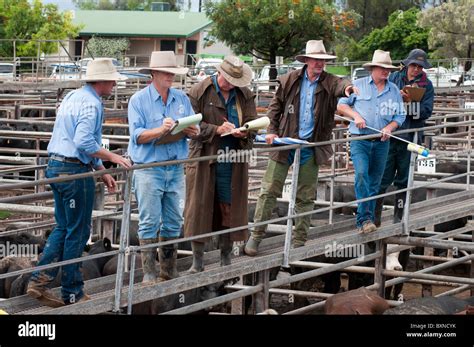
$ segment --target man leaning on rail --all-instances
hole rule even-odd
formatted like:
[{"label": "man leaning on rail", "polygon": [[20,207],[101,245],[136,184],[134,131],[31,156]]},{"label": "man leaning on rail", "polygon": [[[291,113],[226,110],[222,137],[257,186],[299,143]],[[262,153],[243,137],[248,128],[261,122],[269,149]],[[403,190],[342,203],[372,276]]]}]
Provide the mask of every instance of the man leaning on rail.
[{"label": "man leaning on rail", "polygon": [[[389,139],[391,132],[401,126],[405,119],[405,112],[399,88],[393,83],[387,80],[390,73],[398,68],[392,65],[390,52],[375,50],[372,61],[363,65],[371,74],[367,77],[356,80],[354,84],[359,90],[359,95],[353,94],[349,97],[340,99],[337,110],[342,114],[352,119],[349,130],[352,138],[365,135],[383,133],[382,137],[360,140],[354,140],[350,142],[350,151],[355,173],[355,192],[357,200],[374,196],[378,194],[382,177],[387,159],[389,148]],[[357,229],[363,233],[374,232],[377,228],[374,223],[375,200],[358,203],[356,222]],[[377,131],[368,128],[376,129]]]},{"label": "man leaning on rail", "polygon": [[[271,144],[276,137],[289,137],[316,142],[326,141],[330,139],[334,123],[334,114],[336,109],[338,97],[348,96],[354,91],[350,82],[324,71],[326,61],[337,58],[326,53],[323,41],[317,40],[309,40],[306,45],[306,53],[295,58],[306,65],[302,69],[290,72],[281,77],[277,91],[269,106],[268,116],[270,120],[270,124],[266,138],[267,143]],[[271,152],[269,163],[262,182],[262,186],[255,212],[254,223],[261,222],[270,219],[277,197],[281,195],[288,171],[294,160],[295,150]],[[302,149],[297,188],[295,209],[297,214],[313,210],[319,166],[325,163],[333,153],[330,145]],[[300,247],[305,245],[311,217],[307,216],[296,218],[292,242],[292,247]],[[258,247],[266,232],[267,225],[255,227],[245,247],[245,253],[250,256],[255,256],[258,252]]]},{"label": "man leaning on rail", "polygon": [[[434,99],[434,89],[432,83],[428,78],[422,68],[432,68],[428,61],[426,52],[420,49],[414,49],[408,55],[406,59],[402,61],[402,68],[398,71],[391,73],[389,79],[400,88],[400,93],[406,106],[407,112],[406,118],[399,130],[420,128],[424,127],[427,119],[432,115]],[[385,193],[388,187],[393,183],[397,190],[403,189],[407,187],[409,169],[411,154],[407,149],[406,143],[391,137],[389,152],[379,192],[379,194]],[[393,222],[398,223],[402,219],[406,193],[397,193],[395,197]],[[410,96],[404,89],[406,86],[421,88],[425,89],[423,95],[419,101],[412,100]],[[381,216],[384,198],[379,198],[376,203],[375,212],[375,225],[378,227],[381,223]],[[414,141],[414,132],[396,135],[399,137],[409,141]],[[423,144],[423,131],[418,131],[417,144]]]},{"label": "man leaning on rail", "polygon": [[[130,132],[130,139],[128,151],[134,163],[141,164],[187,159],[188,155],[188,146],[185,136],[194,137],[200,132],[197,126],[191,126],[184,129],[182,133],[172,137],[167,135],[177,119],[194,114],[189,98],[183,92],[171,87],[176,74],[186,74],[189,69],[178,66],[173,51],[154,51],[151,56],[149,68],[139,70],[140,73],[149,73],[152,77],[152,83],[147,87],[133,95],[129,103],[128,116]],[[181,232],[183,223],[184,193],[184,169],[182,163],[173,165],[159,166],[134,171],[133,179],[133,188],[138,203],[139,225],[138,233],[140,245],[147,245],[163,241],[168,241],[178,238]],[[177,244],[162,246],[159,253],[160,273],[158,278],[155,265],[156,253],[155,247],[142,250],[142,264],[144,273],[143,282],[151,282],[167,280],[178,276],[177,265]]]},{"label": "man leaning on rail", "polygon": [[[130,161],[101,147],[102,137],[102,127],[104,112],[101,97],[110,95],[117,81],[125,78],[118,73],[110,59],[95,59],[89,65],[85,77],[86,85],[80,89],[70,92],[64,99],[59,107],[51,139],[48,148],[49,161],[46,171],[46,178],[59,178],[104,169],[102,160],[110,161],[127,168],[131,166]],[[45,265],[56,262],[70,260],[81,256],[90,235],[95,188],[94,177],[88,177],[51,184],[55,203],[55,218],[57,225],[49,237],[38,265]],[[27,288],[27,294],[37,299],[44,304],[53,307],[57,307],[90,299],[83,291],[84,284],[79,262],[62,266],[62,300],[53,295],[47,287],[57,276],[59,267],[33,272]],[[102,180],[110,192],[114,192],[117,184],[110,174],[103,174]]]}]

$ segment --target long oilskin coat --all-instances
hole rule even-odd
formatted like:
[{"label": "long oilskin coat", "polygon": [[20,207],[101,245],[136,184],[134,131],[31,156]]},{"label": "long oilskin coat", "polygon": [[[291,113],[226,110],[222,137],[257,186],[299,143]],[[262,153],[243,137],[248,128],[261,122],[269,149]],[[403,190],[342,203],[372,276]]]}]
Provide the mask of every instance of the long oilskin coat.
[{"label": "long oilskin coat", "polygon": [[[184,231],[186,237],[199,235],[217,230],[212,230],[215,200],[215,166],[216,160],[187,163],[186,168],[186,198],[184,214]],[[215,134],[217,129],[223,123],[223,119],[226,115],[226,109],[219,97],[210,77],[191,88],[188,94],[195,112],[203,114],[203,119],[200,125],[200,134],[198,138],[190,141],[189,150],[189,158],[194,158],[218,154],[220,135]],[[233,163],[232,175],[231,228],[248,224],[247,202],[248,196],[248,163]],[[236,97],[242,111],[242,118],[241,125],[249,121],[257,118],[254,96],[248,88],[236,88]],[[241,139],[239,143],[240,149],[251,149],[253,143],[252,136],[249,138]],[[231,240],[236,241],[246,240],[248,231],[231,233]]]}]

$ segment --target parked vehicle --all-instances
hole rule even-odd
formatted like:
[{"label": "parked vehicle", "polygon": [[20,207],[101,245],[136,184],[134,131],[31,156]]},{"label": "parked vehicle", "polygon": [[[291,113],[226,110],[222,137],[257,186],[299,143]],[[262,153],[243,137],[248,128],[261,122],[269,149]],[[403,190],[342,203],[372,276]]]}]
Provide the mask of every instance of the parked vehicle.
[{"label": "parked vehicle", "polygon": [[0,63],[0,81],[13,81],[14,79],[14,64],[10,63]]},{"label": "parked vehicle", "polygon": [[353,70],[352,79],[352,81],[354,81],[360,78],[366,77],[369,76],[370,72],[367,69],[363,68],[357,68]]}]

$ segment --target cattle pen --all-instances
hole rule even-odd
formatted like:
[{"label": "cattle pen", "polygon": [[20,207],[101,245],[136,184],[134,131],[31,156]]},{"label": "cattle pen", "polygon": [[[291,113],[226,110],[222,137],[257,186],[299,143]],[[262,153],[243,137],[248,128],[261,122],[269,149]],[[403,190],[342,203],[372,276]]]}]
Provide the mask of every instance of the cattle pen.
[{"label": "cattle pen", "polygon": [[[0,274],[0,281],[30,273],[36,269],[46,269],[103,257],[118,256],[117,273],[85,281],[85,291],[91,296],[90,300],[58,308],[45,307],[25,294],[0,301],[0,308],[10,314],[98,314],[103,313],[132,314],[134,305],[186,292],[198,288],[224,282],[224,293],[206,300],[182,304],[160,314],[188,314],[228,303],[226,312],[209,312],[216,314],[242,314],[263,312],[269,308],[271,295],[313,299],[317,302],[289,310],[283,314],[307,314],[321,308],[332,294],[301,289],[292,285],[302,281],[338,271],[373,274],[375,283],[367,286],[384,298],[387,287],[406,282],[421,284],[423,297],[433,295],[432,286],[443,285],[453,288],[436,295],[454,295],[469,291],[474,296],[474,220],[474,185],[470,183],[473,122],[474,111],[463,106],[474,99],[473,87],[436,89],[435,109],[424,131],[432,154],[438,163],[465,163],[465,172],[419,172],[417,163],[434,158],[422,159],[412,154],[408,188],[361,200],[336,201],[335,188],[353,183],[353,172],[347,153],[352,139],[347,136],[347,126],[341,123],[334,129],[332,140],[308,145],[292,145],[277,147],[255,146],[256,165],[249,170],[249,205],[254,205],[268,157],[268,152],[296,149],[294,168],[290,171],[285,192],[279,203],[286,207],[286,214],[260,223],[213,232],[208,237],[233,232],[265,224],[269,224],[269,236],[262,241],[261,251],[257,257],[248,257],[243,252],[241,244],[235,244],[232,265],[220,267],[218,250],[209,249],[205,254],[206,271],[189,275],[184,273],[191,265],[190,251],[179,250],[178,268],[181,277],[164,282],[152,284],[141,284],[142,272],[138,267],[137,257],[141,249],[175,243],[182,244],[204,236],[198,236],[144,246],[130,245],[130,225],[137,220],[136,205],[131,189],[132,171],[153,167],[216,160],[217,156],[149,164],[135,165],[130,169],[111,168],[106,171],[116,177],[120,187],[118,193],[106,194],[102,184],[97,184],[92,233],[95,239],[107,237],[113,241],[114,250],[67,261]],[[0,138],[34,143],[34,148],[0,147],[0,210],[21,216],[17,221],[24,222],[19,229],[0,232],[0,238],[24,232],[40,234],[54,225],[52,197],[47,184],[104,174],[104,171],[51,179],[43,178],[48,156],[42,145],[50,138],[54,118],[46,113],[54,111],[65,90],[78,87],[78,83],[69,81],[46,85],[17,82],[3,86],[11,93],[1,95],[1,100],[9,100],[0,106],[6,117],[0,119]],[[332,144],[335,153],[329,165],[321,169],[314,209],[306,214],[295,214],[294,210],[301,148]],[[338,211],[351,208],[360,201],[393,196],[398,193],[407,193],[405,212],[401,223],[391,223],[392,210],[388,208],[382,214],[382,225],[375,233],[362,235],[355,230],[354,218],[340,219]],[[116,121],[105,124],[105,139],[122,155],[127,142],[126,107],[127,99],[140,85],[131,83],[126,90],[106,101],[106,117]],[[310,260],[326,253],[329,244],[345,246],[364,244],[376,242],[375,252],[333,263]],[[414,247],[423,247],[423,255],[412,254],[411,258],[424,264],[415,271],[386,270],[386,255]],[[325,215],[323,220],[313,220],[305,247],[290,249],[293,219],[308,214],[312,216]],[[465,225],[442,233],[436,232],[434,225],[467,218]],[[286,277],[273,279],[270,270],[282,267],[303,269]],[[471,265],[467,273],[455,276],[436,273],[462,264]],[[30,110],[38,110],[38,116],[32,119],[23,115]],[[434,255],[433,249],[446,249],[446,257]],[[423,192],[424,199],[414,201],[415,192]],[[18,129],[22,124],[39,126],[34,129]],[[389,300],[391,306],[398,306],[403,301]],[[369,135],[356,138],[360,140],[380,136]],[[374,267],[360,265],[375,260]],[[252,297],[250,308],[245,299]],[[50,90],[45,95],[38,90]],[[59,294],[59,287],[52,291]],[[394,134],[413,131],[405,130]]]}]

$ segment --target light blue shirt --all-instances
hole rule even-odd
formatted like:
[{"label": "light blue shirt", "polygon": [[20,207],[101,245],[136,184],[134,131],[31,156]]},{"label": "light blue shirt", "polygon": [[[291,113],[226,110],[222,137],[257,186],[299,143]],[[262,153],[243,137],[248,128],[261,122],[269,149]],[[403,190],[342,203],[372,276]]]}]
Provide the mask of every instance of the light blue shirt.
[{"label": "light blue shirt", "polygon": [[299,138],[307,140],[311,138],[313,133],[315,122],[313,113],[314,109],[313,104],[313,99],[315,96],[315,91],[318,85],[319,77],[313,82],[310,81],[307,74],[306,70],[304,76],[301,82],[300,93],[300,99],[299,122]]},{"label": "light blue shirt", "polygon": [[102,165],[102,161],[98,158],[94,158],[90,155],[97,152],[101,149],[102,137],[103,107],[101,99],[92,86],[86,85],[81,88],[68,93],[62,102],[58,110],[52,136],[47,149],[49,155],[54,154],[72,158],[77,158],[85,164],[91,163],[96,168]]},{"label": "light blue shirt", "polygon": [[[403,124],[406,114],[399,88],[394,83],[387,81],[383,90],[379,92],[371,76],[355,80],[353,85],[359,89],[361,95],[352,94],[348,97],[341,98],[338,104],[345,104],[350,106],[364,118],[366,125],[374,128],[380,130],[393,121],[397,123],[399,127]],[[373,134],[377,132],[366,128],[362,129],[358,129],[352,121],[349,128],[350,133],[355,134]]]},{"label": "light blue shirt", "polygon": [[130,133],[130,139],[128,148],[128,152],[134,163],[146,163],[185,159],[188,157],[188,145],[185,137],[175,142],[159,145],[155,145],[156,140],[143,144],[138,144],[138,138],[144,131],[159,127],[163,124],[163,120],[168,117],[176,120],[194,114],[189,98],[183,92],[170,87],[166,105],[153,84],[150,85],[133,95],[130,100],[128,110],[128,117]]}]

